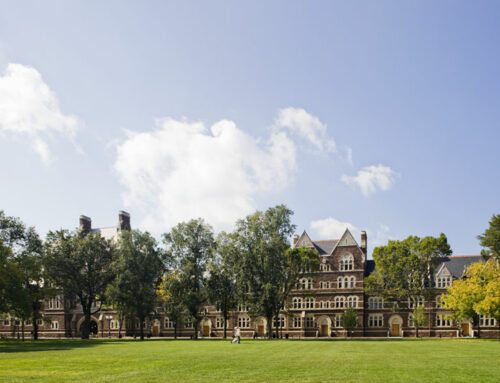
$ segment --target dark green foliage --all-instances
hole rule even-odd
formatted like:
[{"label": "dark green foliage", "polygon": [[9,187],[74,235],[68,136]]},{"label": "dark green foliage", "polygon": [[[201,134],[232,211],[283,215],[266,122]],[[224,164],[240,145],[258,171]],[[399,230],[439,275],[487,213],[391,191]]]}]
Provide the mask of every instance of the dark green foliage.
[{"label": "dark green foliage", "polygon": [[349,336],[352,336],[353,331],[357,325],[357,313],[355,309],[351,307],[350,307],[343,313],[342,318],[342,323],[344,328],[347,332]]},{"label": "dark green foliage", "polygon": [[171,232],[164,235],[164,241],[167,247],[167,251],[178,271],[178,275],[182,286],[183,298],[183,305],[187,314],[192,317],[195,331],[194,338],[198,339],[198,333],[199,323],[203,316],[202,309],[208,300],[207,277],[206,273],[208,264],[213,256],[215,248],[215,243],[212,228],[201,219],[180,223],[171,230]]},{"label": "dark green foliage", "polygon": [[112,263],[112,268],[116,276],[107,289],[107,297],[120,311],[122,317],[127,317],[135,325],[135,320],[139,320],[140,326],[140,339],[144,340],[144,323],[146,318],[150,317],[155,308],[156,298],[156,291],[164,271],[164,264],[163,253],[159,248],[156,240],[149,234],[135,230],[122,232],[118,243],[116,260]]},{"label": "dark green foliage", "polygon": [[493,215],[489,223],[489,228],[485,230],[483,234],[478,236],[481,246],[484,248],[481,253],[485,256],[493,256],[500,260],[500,214],[496,215]]},{"label": "dark green foliage", "polygon": [[47,236],[44,266],[47,271],[50,282],[62,289],[66,296],[76,296],[81,304],[85,319],[82,325],[82,338],[88,339],[90,334],[91,316],[100,311],[100,307],[92,309],[94,303],[98,300],[104,301],[104,295],[109,284],[113,280],[115,273],[112,266],[115,254],[115,249],[112,243],[97,234],[85,234],[81,232],[70,233],[66,229],[55,232],[49,232]]},{"label": "dark green foliage", "polygon": [[399,301],[404,300],[411,296],[424,295],[428,299],[428,295],[433,294],[432,288],[432,277],[435,266],[439,263],[440,258],[451,254],[451,250],[445,235],[441,233],[440,237],[430,237],[420,238],[413,235],[402,241],[390,240],[387,245],[375,248],[373,254],[376,266],[375,271],[365,280],[366,292],[370,294],[383,296],[388,299]]}]

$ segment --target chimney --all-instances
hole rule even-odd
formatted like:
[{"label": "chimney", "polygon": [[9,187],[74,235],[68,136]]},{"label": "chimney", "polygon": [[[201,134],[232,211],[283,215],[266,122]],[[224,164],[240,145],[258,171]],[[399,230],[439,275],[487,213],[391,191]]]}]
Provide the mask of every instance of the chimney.
[{"label": "chimney", "polygon": [[365,255],[367,255],[367,235],[366,231],[361,231],[361,246],[360,246]]},{"label": "chimney", "polygon": [[87,232],[91,231],[91,218],[84,215],[80,215],[79,222],[79,229],[85,232]]},{"label": "chimney", "polygon": [[299,239],[299,235],[297,234],[296,233],[293,237],[293,244],[295,247]]},{"label": "chimney", "polygon": [[129,231],[131,230],[130,219],[130,214],[124,211],[120,210],[119,213],[119,222],[118,226],[121,231]]}]

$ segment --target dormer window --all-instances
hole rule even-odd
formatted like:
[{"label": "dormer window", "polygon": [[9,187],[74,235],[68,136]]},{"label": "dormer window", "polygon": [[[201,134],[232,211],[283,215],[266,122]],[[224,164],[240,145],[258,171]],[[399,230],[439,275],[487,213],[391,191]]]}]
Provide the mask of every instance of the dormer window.
[{"label": "dormer window", "polygon": [[339,267],[340,271],[348,271],[353,270],[354,266],[354,260],[352,254],[346,253],[341,256]]}]

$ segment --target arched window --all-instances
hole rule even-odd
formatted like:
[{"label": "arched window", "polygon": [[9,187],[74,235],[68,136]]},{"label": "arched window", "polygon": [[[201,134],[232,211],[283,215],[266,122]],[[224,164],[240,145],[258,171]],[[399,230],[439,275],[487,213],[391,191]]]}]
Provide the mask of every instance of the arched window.
[{"label": "arched window", "polygon": [[347,303],[347,307],[357,307],[357,297],[355,296],[349,296],[348,299]]},{"label": "arched window", "polygon": [[354,260],[352,255],[348,253],[346,253],[341,256],[339,267],[340,271],[348,271],[353,270]]},{"label": "arched window", "polygon": [[319,288],[322,289],[323,289],[323,283],[321,280],[319,283]]},{"label": "arched window", "polygon": [[369,309],[382,309],[383,307],[383,298],[379,297],[372,297],[368,298],[368,305]]},{"label": "arched window", "polygon": [[343,308],[344,306],[345,298],[341,296],[337,296],[336,298],[335,296],[335,308]]},{"label": "arched window", "polygon": [[306,279],[304,278],[302,279],[301,280],[301,287],[302,289],[306,289]]},{"label": "arched window", "polygon": [[293,308],[296,309],[301,309],[302,307],[302,298],[293,298]]},{"label": "arched window", "polygon": [[339,289],[343,288],[343,279],[342,277],[338,277],[338,287]]},{"label": "arched window", "polygon": [[442,297],[441,295],[437,295],[436,298],[436,307],[438,308],[442,308]]},{"label": "arched window", "polygon": [[408,308],[413,309],[419,306],[423,306],[424,304],[424,297],[422,296],[412,296],[408,298]]},{"label": "arched window", "polygon": [[352,288],[356,287],[355,286],[355,277],[351,277],[350,279],[350,283],[349,287]]},{"label": "arched window", "polygon": [[310,278],[308,279],[307,280],[307,289],[312,289],[312,279]]},{"label": "arched window", "polygon": [[314,298],[310,298],[308,297],[304,299],[304,308],[314,308],[314,304],[315,302]]},{"label": "arched window", "polygon": [[349,277],[344,277],[344,288],[349,288]]}]

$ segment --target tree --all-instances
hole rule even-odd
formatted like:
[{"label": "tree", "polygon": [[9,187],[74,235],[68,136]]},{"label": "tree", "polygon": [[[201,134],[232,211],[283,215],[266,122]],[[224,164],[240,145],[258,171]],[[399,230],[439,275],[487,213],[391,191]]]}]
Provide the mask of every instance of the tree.
[{"label": "tree", "polygon": [[419,329],[425,326],[427,319],[425,315],[425,311],[423,305],[422,307],[421,305],[416,307],[411,315],[412,315],[413,323],[416,330],[416,337],[418,337],[418,335]]},{"label": "tree", "polygon": [[3,211],[0,211],[0,237],[9,245],[12,250],[7,260],[9,264],[9,272],[5,277],[9,287],[4,296],[10,303],[9,308],[21,322],[23,341],[24,339],[24,324],[29,318],[32,322],[34,339],[38,339],[38,320],[42,318],[43,301],[55,294],[55,290],[43,282],[44,278],[42,263],[43,243],[33,227],[27,228],[18,218],[6,216]]},{"label": "tree", "polygon": [[357,325],[357,313],[355,309],[351,307],[350,307],[343,313],[342,318],[343,327],[345,328],[350,337],[351,336],[352,336],[353,331]]},{"label": "tree", "polygon": [[107,294],[110,300],[118,305],[124,313],[129,313],[139,320],[140,326],[140,339],[144,341],[144,321],[154,311],[156,300],[156,290],[160,282],[165,269],[163,255],[155,239],[147,232],[141,232],[137,230],[122,232],[118,242],[116,259],[112,266],[117,277],[108,286]]},{"label": "tree", "polygon": [[85,320],[82,325],[82,339],[88,339],[91,331],[91,316],[100,311],[101,306],[93,310],[94,304],[99,298],[102,304],[107,287],[114,277],[115,273],[112,267],[115,251],[113,244],[98,234],[86,234],[81,231],[71,233],[66,230],[62,230],[55,232],[49,232],[47,236],[44,266],[51,282],[63,290],[66,296],[77,297],[82,308]]},{"label": "tree", "polygon": [[[274,309],[274,317],[278,319],[280,311],[289,304],[292,291],[296,288],[301,278],[310,273],[319,270],[320,264],[320,258],[319,253],[311,249],[305,248],[290,248],[286,250],[284,260],[283,266],[281,270],[281,282],[282,286],[278,291],[278,302]],[[279,334],[279,325],[282,321],[276,321],[275,326],[276,338]]]},{"label": "tree", "polygon": [[174,329],[174,339],[177,338],[178,323],[184,310],[183,301],[183,287],[179,276],[175,271],[164,274],[158,290],[158,295],[163,303],[166,316],[172,324]]},{"label": "tree", "polygon": [[183,293],[183,305],[186,310],[193,319],[193,325],[195,330],[194,339],[198,338],[199,323],[202,318],[202,310],[204,305],[208,299],[208,292],[206,284],[206,273],[208,263],[212,257],[215,247],[215,243],[212,229],[202,218],[180,223],[172,229],[170,233],[164,234],[163,239],[167,247],[167,251],[177,267]]},{"label": "tree", "polygon": [[414,296],[424,295],[428,300],[433,293],[432,286],[432,277],[435,268],[442,258],[451,254],[451,250],[445,235],[441,233],[440,237],[429,237],[421,238],[414,236],[410,236],[406,239],[401,241],[392,240],[385,246],[375,248],[373,254],[376,266],[375,270],[365,281],[365,289],[368,294],[380,295],[389,300],[402,301]]},{"label": "tree", "polygon": [[500,214],[496,215],[493,215],[489,223],[489,228],[485,230],[483,234],[478,236],[481,246],[484,248],[481,253],[485,256],[493,256],[500,260]]},{"label": "tree", "polygon": [[471,264],[467,269],[463,279],[455,280],[442,297],[442,303],[445,308],[453,312],[449,315],[458,320],[467,320],[472,319],[478,326],[478,334],[480,331],[478,313],[488,317],[492,317],[500,322],[500,266],[496,260],[491,259],[486,262],[480,262]]},{"label": "tree", "polygon": [[268,337],[272,339],[272,320],[283,308],[291,289],[297,284],[302,262],[312,256],[301,250],[288,251],[290,247],[289,237],[293,234],[295,227],[291,222],[292,211],[284,205],[280,205],[262,212],[258,211],[237,222],[235,231],[231,235],[233,260],[240,299],[246,301],[249,305],[250,312],[266,317]]}]

